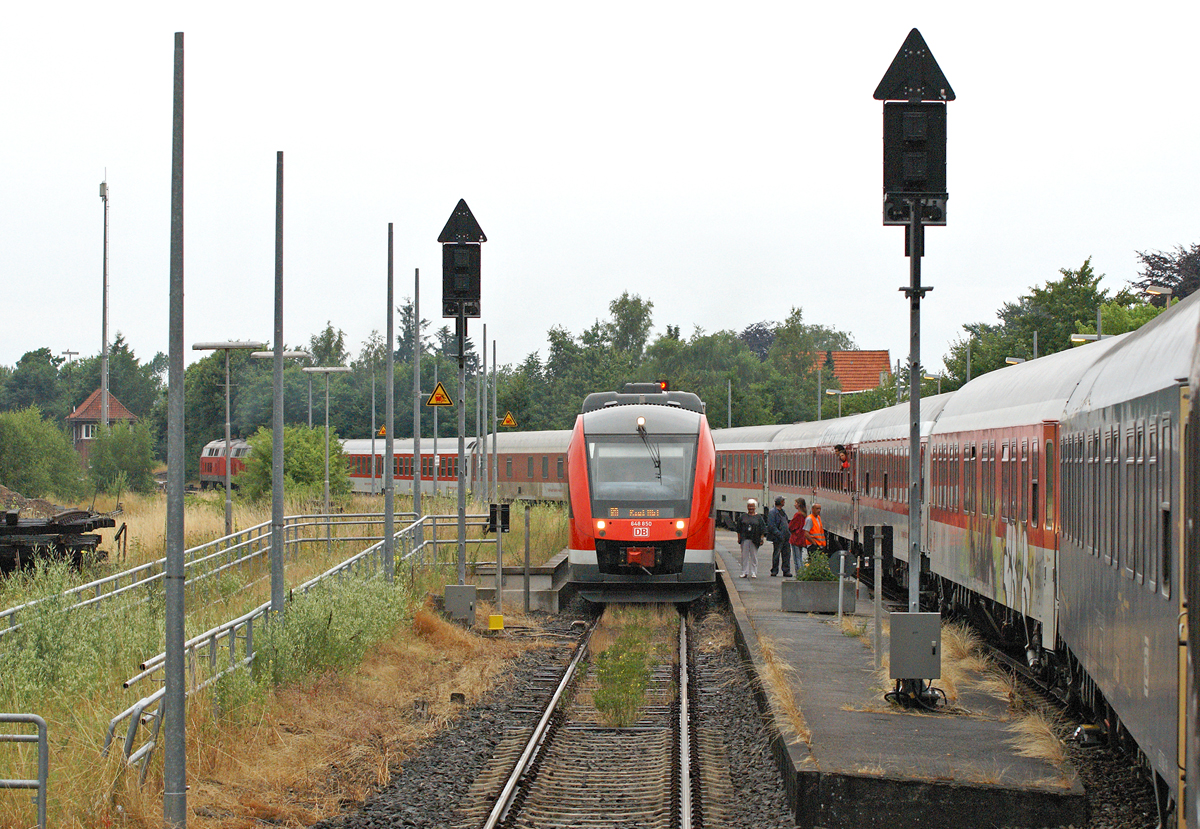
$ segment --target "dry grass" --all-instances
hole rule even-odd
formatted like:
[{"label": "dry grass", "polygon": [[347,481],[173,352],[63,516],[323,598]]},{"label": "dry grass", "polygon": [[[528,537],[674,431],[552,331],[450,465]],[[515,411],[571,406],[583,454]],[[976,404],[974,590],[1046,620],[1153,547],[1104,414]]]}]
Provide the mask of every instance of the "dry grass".
[{"label": "dry grass", "polygon": [[[295,688],[285,689],[254,705],[240,724],[232,727],[216,720],[212,705],[193,705],[189,710],[189,825],[209,829],[273,824],[303,826],[338,813],[344,805],[360,802],[399,771],[414,749],[458,716],[462,707],[449,701],[451,693],[464,693],[468,705],[478,701],[498,680],[509,661],[536,643],[532,640],[477,636],[427,610],[422,610],[390,640],[375,647],[355,673],[345,677],[327,675]],[[126,788],[128,812],[141,826],[161,825],[161,777],[148,782],[145,791],[158,793],[153,797]]]},{"label": "dry grass", "polygon": [[734,626],[719,612],[714,611],[709,613],[701,619],[695,621],[693,625],[693,635],[697,641],[696,648],[703,653],[713,653],[722,651],[733,647],[735,643]]},{"label": "dry grass", "polygon": [[1051,764],[1062,771],[1067,761],[1066,749],[1059,735],[1061,728],[1060,722],[1054,714],[1043,709],[1039,710],[1035,709],[1026,712],[1006,727],[1015,736],[1007,742],[1015,748],[1018,755],[1025,757],[1042,760]]},{"label": "dry grass", "polygon": [[793,684],[799,685],[790,675],[794,673],[794,668],[779,656],[775,643],[767,637],[759,637],[759,644],[765,668],[763,675],[765,690],[771,702],[773,709],[782,712],[784,719],[783,727],[805,743],[811,745],[811,732],[793,693]]},{"label": "dry grass", "polygon": [[[507,637],[479,637],[419,611],[392,638],[376,646],[358,671],[341,678],[331,675],[309,681],[306,686],[257,697],[246,688],[197,698],[188,705],[188,795],[192,826],[261,826],[255,821],[281,821],[285,825],[308,824],[385,781],[413,745],[457,714],[448,697],[452,690],[476,700],[521,647]],[[146,786],[138,786],[136,770],[125,770],[117,752],[107,759],[100,754],[109,718],[153,688],[144,684],[122,692],[121,681],[135,672],[138,660],[152,656],[156,645],[120,644],[130,632],[119,626],[110,631],[114,654],[103,659],[86,690],[54,690],[31,701],[14,698],[0,707],[36,711],[48,720],[51,738],[51,823],[66,827],[161,825],[161,751],[156,754]],[[270,589],[263,570],[211,579],[202,590],[188,593],[187,635],[194,635],[262,603]],[[86,580],[164,556],[165,497],[125,495],[118,523],[127,522],[130,539],[127,560],[102,562],[89,573],[67,577]],[[190,547],[224,534],[223,493],[210,493],[185,499],[185,541]],[[335,539],[328,553],[324,543],[308,544],[287,565],[287,583],[296,585],[363,548],[363,543]],[[0,792],[0,827],[27,827],[35,814],[26,791]],[[46,586],[25,575],[0,582],[0,608],[45,595]],[[27,746],[0,745],[0,776],[33,777],[34,757]],[[408,601],[453,580],[453,570],[417,572],[421,582],[398,599]],[[270,507],[235,503],[235,526],[242,529],[269,520]],[[347,512],[379,511],[380,499],[360,498],[343,504]],[[369,722],[398,723],[384,735],[371,732]],[[311,504],[292,503],[285,510],[289,515],[307,511]],[[100,496],[95,509],[109,511],[114,503]],[[103,547],[110,548],[113,530],[105,530]],[[403,498],[397,498],[397,514],[408,508]],[[351,534],[368,534],[359,526]]]}]

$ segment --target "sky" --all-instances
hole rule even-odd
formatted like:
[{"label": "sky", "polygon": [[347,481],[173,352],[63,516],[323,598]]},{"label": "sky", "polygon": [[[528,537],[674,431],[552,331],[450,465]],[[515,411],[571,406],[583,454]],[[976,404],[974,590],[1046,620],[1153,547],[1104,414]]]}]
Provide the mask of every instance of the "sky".
[{"label": "sky", "polygon": [[922,363],[933,372],[968,322],[994,322],[997,308],[1089,258],[1111,292],[1138,276],[1137,253],[1200,243],[1200,109],[1193,103],[1198,2],[823,3],[801,2],[415,2],[318,4],[307,2],[68,2],[14,6],[0,32],[3,192],[0,202],[0,366],[40,347],[91,355],[100,353],[103,214],[99,183],[109,186],[109,338],[120,332],[142,361],[168,349],[173,33],[185,34],[185,360],[199,359],[192,342],[273,337],[276,152],[284,151],[284,340],[299,347],[332,322],[355,355],[373,331],[386,332],[387,225],[395,224],[395,297],[411,297],[419,268],[421,315],[440,328],[440,231],[460,198],[466,200],[488,238],[482,250],[482,318],[469,323],[472,340],[494,342],[501,365],[548,353],[546,331],[557,325],[576,335],[609,315],[608,304],[626,291],[653,303],[653,338],[678,325],[684,337],[782,320],[797,306],[806,321],[846,330],[861,349],[888,349],[893,363],[910,349],[903,229],[882,226],[882,104],[871,95],[912,27],[918,27],[958,97],[948,105],[948,224],[927,230],[921,282],[934,288],[922,303]]}]

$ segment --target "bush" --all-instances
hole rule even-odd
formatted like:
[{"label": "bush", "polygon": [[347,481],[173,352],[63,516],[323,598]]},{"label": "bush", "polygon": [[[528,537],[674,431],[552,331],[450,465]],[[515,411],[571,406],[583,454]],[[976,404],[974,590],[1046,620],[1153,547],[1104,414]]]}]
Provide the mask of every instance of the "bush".
[{"label": "bush", "polygon": [[0,412],[0,482],[27,497],[40,498],[56,496],[69,500],[80,498],[84,491],[84,481],[80,459],[66,434],[52,423],[44,419],[36,406],[18,411]]},{"label": "bush", "polygon": [[810,551],[805,565],[797,574],[796,578],[800,581],[837,581],[837,575],[829,565],[827,554],[819,551]]},{"label": "bush", "polygon": [[403,617],[405,605],[396,589],[379,578],[365,581],[350,580],[328,587],[318,586],[290,602],[282,616],[273,620],[258,647],[253,665],[256,679],[274,685],[294,684],[306,676],[344,668],[359,663],[369,647],[388,636]]},{"label": "bush", "polygon": [[[325,454],[324,427],[311,429],[299,426],[289,426],[284,428],[284,487],[288,494],[294,496],[312,495],[319,497],[323,494]],[[271,429],[259,428],[248,440],[251,450],[246,459],[245,471],[240,478],[240,486],[246,496],[254,501],[271,493],[273,438]],[[350,483],[347,466],[347,460],[335,431],[331,430],[329,446],[329,474],[331,495],[344,495],[350,493]]]},{"label": "bush", "polygon": [[122,488],[145,494],[155,492],[153,442],[148,426],[143,423],[132,424],[118,420],[107,429],[99,429],[89,453],[89,474],[93,485],[96,489],[116,495]]}]

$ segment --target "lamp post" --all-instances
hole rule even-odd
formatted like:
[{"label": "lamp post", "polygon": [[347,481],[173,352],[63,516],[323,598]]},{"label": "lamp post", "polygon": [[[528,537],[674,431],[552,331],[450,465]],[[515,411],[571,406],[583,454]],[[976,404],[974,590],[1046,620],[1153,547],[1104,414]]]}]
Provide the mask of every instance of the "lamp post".
[{"label": "lamp post", "polygon": [[100,194],[103,204],[103,252],[102,275],[102,341],[101,364],[101,423],[103,427],[107,427],[109,422],[109,358],[107,332],[108,328],[108,196],[106,180],[100,183]]},{"label": "lamp post", "polygon": [[329,524],[330,505],[329,476],[329,373],[344,373],[352,371],[349,367],[341,366],[314,366],[301,369],[310,375],[319,373],[324,375],[325,381],[325,423],[324,430],[325,452],[324,475],[324,512],[327,524],[327,552],[331,544],[331,528]]},{"label": "lamp post", "polygon": [[935,376],[926,374],[924,377],[925,380],[936,381],[937,385],[937,394],[941,393],[940,387],[941,383],[941,374]]},{"label": "lamp post", "polygon": [[225,536],[233,534],[231,491],[231,468],[230,445],[231,441],[230,402],[230,352],[234,350],[252,350],[265,348],[265,343],[256,341],[225,341],[219,342],[194,343],[192,350],[222,350],[225,354],[225,472]]},{"label": "lamp post", "polygon": [[842,401],[843,391],[836,389],[827,389],[825,392],[826,395],[836,395],[838,400],[838,417],[842,417]]},{"label": "lamp post", "polygon": [[275,309],[275,335],[280,345],[276,361],[276,350],[251,352],[251,359],[269,359],[273,360],[272,377],[272,458],[271,468],[272,490],[272,508],[270,564],[271,574],[271,613],[282,613],[284,602],[283,558],[285,551],[285,537],[283,509],[283,435],[284,415],[282,363],[284,359],[312,359],[307,351],[282,349],[282,262],[281,255],[282,233],[281,217],[282,191],[282,152],[278,156],[277,189],[277,263]]}]

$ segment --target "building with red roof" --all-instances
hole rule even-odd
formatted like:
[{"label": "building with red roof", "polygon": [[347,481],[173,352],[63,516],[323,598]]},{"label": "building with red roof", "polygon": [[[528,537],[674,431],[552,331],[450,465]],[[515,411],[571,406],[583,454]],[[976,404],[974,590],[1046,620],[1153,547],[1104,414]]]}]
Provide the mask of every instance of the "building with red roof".
[{"label": "building with red roof", "polygon": [[[96,388],[66,419],[71,428],[73,443],[80,456],[83,467],[87,469],[91,444],[95,438],[97,429],[101,419],[101,390]],[[108,396],[109,400],[109,422],[126,421],[132,423],[138,420],[110,391]]]},{"label": "building with red roof", "polygon": [[828,352],[832,360],[834,376],[840,381],[842,393],[848,393],[877,388],[884,380],[892,375],[889,350],[857,350],[855,351],[834,351]]}]

